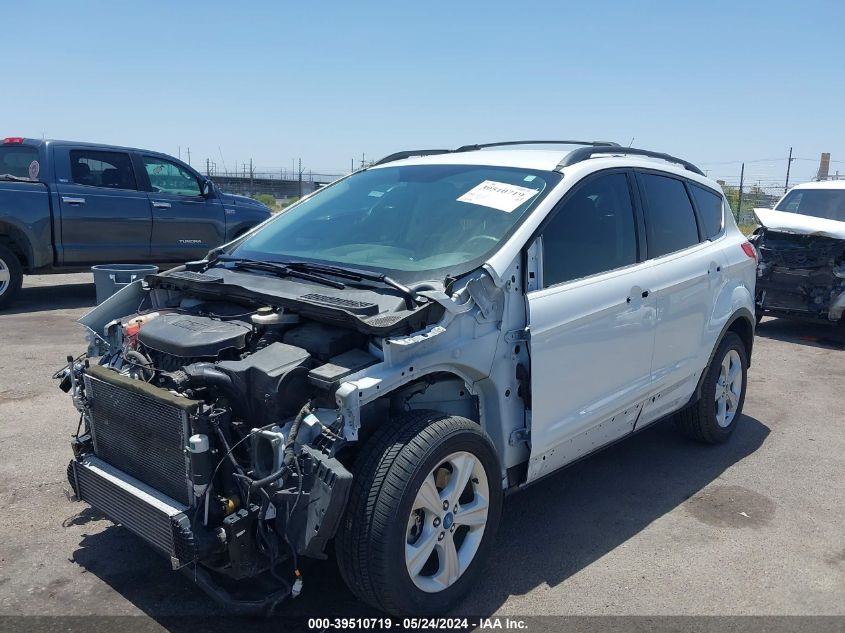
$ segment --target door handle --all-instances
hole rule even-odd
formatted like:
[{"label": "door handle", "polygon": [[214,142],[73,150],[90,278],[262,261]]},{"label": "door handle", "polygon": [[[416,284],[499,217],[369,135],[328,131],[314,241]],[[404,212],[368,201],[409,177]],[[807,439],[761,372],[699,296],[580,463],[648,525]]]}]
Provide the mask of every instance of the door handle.
[{"label": "door handle", "polygon": [[78,197],[62,196],[62,202],[68,204],[76,205],[80,205],[85,203],[85,198]]},{"label": "door handle", "polygon": [[154,208],[165,209],[169,209],[171,208],[171,204],[169,202],[157,201],[153,201],[152,204]]}]

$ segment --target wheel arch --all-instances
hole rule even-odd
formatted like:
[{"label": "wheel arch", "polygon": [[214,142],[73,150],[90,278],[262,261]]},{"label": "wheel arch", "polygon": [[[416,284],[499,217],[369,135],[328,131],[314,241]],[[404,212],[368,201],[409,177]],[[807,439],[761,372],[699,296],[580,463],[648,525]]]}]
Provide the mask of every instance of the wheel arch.
[{"label": "wheel arch", "polygon": [[469,377],[453,370],[440,370],[434,369],[414,376],[392,388],[365,406],[384,407],[387,402],[391,413],[399,413],[411,410],[430,410],[449,415],[464,417],[484,427],[483,420],[483,408],[480,403],[480,398],[473,388],[473,382]]},{"label": "wheel arch", "polygon": [[0,242],[12,251],[18,258],[22,268],[26,271],[31,270],[34,266],[34,259],[32,246],[29,238],[26,233],[15,225],[6,221],[0,220]]},{"label": "wheel arch", "polygon": [[696,388],[689,402],[697,400],[701,395],[701,391],[704,379],[706,375],[706,368],[710,366],[713,360],[715,354],[728,332],[732,332],[738,335],[742,341],[746,351],[748,365],[750,368],[752,354],[755,325],[754,315],[748,308],[742,307],[737,309],[725,323],[708,357],[707,363],[699,378]]}]

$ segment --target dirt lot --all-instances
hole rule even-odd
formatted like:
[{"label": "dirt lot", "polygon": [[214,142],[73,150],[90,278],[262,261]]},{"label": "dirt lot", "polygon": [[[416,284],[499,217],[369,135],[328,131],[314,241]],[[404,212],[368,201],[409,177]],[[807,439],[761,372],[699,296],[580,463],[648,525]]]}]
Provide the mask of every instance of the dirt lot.
[{"label": "dirt lot", "polygon": [[[669,423],[662,423],[507,500],[495,554],[476,589],[460,611],[475,615],[582,614],[845,614],[845,334],[833,328],[766,319],[758,329],[744,418],[729,444],[706,448],[680,438]],[[66,498],[65,468],[70,457],[68,442],[77,422],[70,401],[49,378],[67,354],[83,351],[82,331],[74,322],[95,299],[87,274],[28,278],[18,305],[0,315],[0,591],[0,614],[144,614],[163,623],[168,615],[221,613],[214,603],[124,528],[115,526],[95,512]],[[306,569],[304,595],[287,606],[294,613],[360,615],[368,613],[343,586],[332,560],[312,564]]]}]

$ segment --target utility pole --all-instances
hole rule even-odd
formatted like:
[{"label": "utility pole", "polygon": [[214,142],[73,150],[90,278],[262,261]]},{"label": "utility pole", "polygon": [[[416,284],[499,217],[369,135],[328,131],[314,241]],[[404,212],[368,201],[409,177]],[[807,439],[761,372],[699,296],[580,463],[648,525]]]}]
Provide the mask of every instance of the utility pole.
[{"label": "utility pole", "polygon": [[177,145],[177,152],[179,160],[181,160],[181,146],[179,145]]},{"label": "utility pole", "polygon": [[209,177],[210,177],[210,160],[208,157],[206,160],[206,176]]},{"label": "utility pole", "polygon": [[744,180],[744,161],[741,167],[741,173],[739,189],[738,199],[737,220],[739,220],[741,215],[742,205],[743,190]]},{"label": "utility pole", "polygon": [[250,162],[250,172],[249,170],[250,176],[250,188],[253,189],[254,181],[253,160],[251,157]]},{"label": "utility pole", "polygon": [[354,164],[354,158],[352,158],[351,161],[351,172],[353,172],[355,171]]},{"label": "utility pole", "polygon": [[365,155],[362,151],[361,168],[362,169],[364,168],[365,160]]},{"label": "utility pole", "polygon": [[787,167],[784,191],[785,194],[788,190],[791,164],[793,160],[792,156],[794,148],[790,147],[788,160]]},{"label": "utility pole", "polygon": [[299,157],[298,166],[298,185],[299,197],[301,198],[303,194],[302,168],[301,159]]},{"label": "utility pole", "polygon": [[191,164],[191,156],[190,147],[187,147],[187,153],[189,167]]}]

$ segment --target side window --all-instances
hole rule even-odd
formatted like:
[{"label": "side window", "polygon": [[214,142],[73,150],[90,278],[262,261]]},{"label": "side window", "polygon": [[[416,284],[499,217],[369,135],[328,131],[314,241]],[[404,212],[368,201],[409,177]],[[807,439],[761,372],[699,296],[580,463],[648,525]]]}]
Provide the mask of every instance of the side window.
[{"label": "side window", "polygon": [[634,214],[626,174],[614,173],[595,178],[581,185],[562,205],[542,233],[543,247],[543,280],[546,287],[579,278],[619,268],[636,262],[637,258]]},{"label": "side window", "polygon": [[693,208],[683,182],[674,178],[642,173],[638,178],[641,183],[645,200],[645,217],[649,259],[684,249],[698,243],[699,239],[697,225]]},{"label": "side window", "polygon": [[136,182],[129,155],[124,153],[92,150],[70,150],[70,156],[71,176],[74,183],[84,185],[120,189],[136,189]]},{"label": "side window", "polygon": [[0,145],[0,174],[8,174],[16,177],[36,179],[39,171],[38,158],[38,151],[35,147],[13,144],[7,145]]},{"label": "side window", "polygon": [[185,196],[201,196],[200,185],[196,177],[190,172],[173,162],[155,157],[143,156],[144,165],[154,192],[159,192]]},{"label": "side window", "polygon": [[723,202],[722,197],[701,187],[691,184],[690,187],[699,213],[699,217],[703,226],[703,231],[705,239],[711,239],[717,236],[722,230],[723,212]]}]

